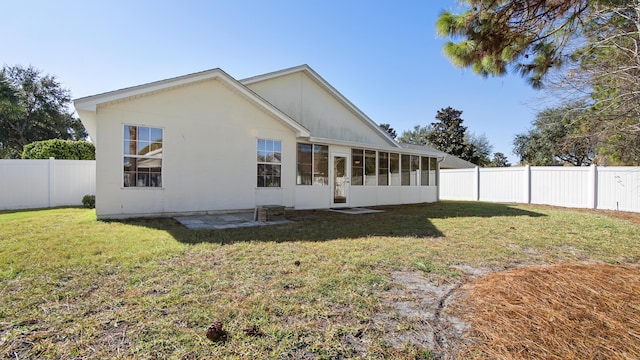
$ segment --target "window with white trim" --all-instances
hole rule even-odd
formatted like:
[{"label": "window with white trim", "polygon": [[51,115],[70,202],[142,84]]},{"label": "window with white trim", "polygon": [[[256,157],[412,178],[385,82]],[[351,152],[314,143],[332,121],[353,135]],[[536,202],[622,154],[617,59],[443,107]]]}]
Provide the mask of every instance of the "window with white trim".
[{"label": "window with white trim", "polygon": [[277,140],[257,139],[257,187],[281,187],[281,141]]},{"label": "window with white trim", "polygon": [[352,176],[351,185],[371,185],[375,186],[377,183],[376,151],[359,149],[352,149]]},{"label": "window with white trim", "polygon": [[124,170],[123,183],[123,187],[162,187],[163,138],[163,129],[159,128],[137,126],[131,125],[124,125],[124,149],[123,166]]},{"label": "window with white trim", "polygon": [[328,185],[328,177],[329,147],[326,145],[322,145],[302,143],[297,143],[297,164],[296,185],[317,185],[321,186]]}]

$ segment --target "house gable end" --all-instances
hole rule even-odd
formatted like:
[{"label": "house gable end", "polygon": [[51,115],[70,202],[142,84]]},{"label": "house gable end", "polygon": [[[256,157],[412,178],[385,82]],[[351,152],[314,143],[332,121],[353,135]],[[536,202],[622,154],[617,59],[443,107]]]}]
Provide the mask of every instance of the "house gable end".
[{"label": "house gable end", "polygon": [[266,99],[309,130],[314,138],[376,146],[399,147],[397,143],[383,130],[307,65],[297,67],[242,80],[243,84]]},{"label": "house gable end", "polygon": [[143,96],[148,96],[160,92],[191,85],[210,80],[217,80],[230,90],[250,101],[251,103],[280,121],[294,131],[295,131],[297,136],[306,137],[310,137],[310,132],[283,112],[218,68],[201,72],[123,89],[87,97],[80,98],[74,100],[74,105],[81,117],[81,120],[88,125],[89,133],[93,139],[98,138],[95,133],[96,125],[95,123],[96,119],[92,114],[96,113],[99,107]]}]

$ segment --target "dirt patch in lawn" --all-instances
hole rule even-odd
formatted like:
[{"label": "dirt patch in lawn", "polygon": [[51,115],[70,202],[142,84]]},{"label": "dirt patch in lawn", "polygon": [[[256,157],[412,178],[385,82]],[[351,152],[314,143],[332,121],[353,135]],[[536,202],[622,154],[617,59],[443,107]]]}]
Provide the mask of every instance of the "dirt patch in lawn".
[{"label": "dirt patch in lawn", "polygon": [[385,329],[384,334],[385,340],[392,346],[399,349],[409,344],[414,344],[430,351],[432,356],[440,359],[445,354],[451,352],[452,347],[460,346],[463,334],[469,330],[469,325],[458,318],[446,313],[446,309],[451,306],[451,301],[457,297],[461,281],[459,280],[442,281],[426,279],[420,272],[396,272],[391,275],[394,283],[398,285],[388,292],[384,298],[385,305],[392,310],[387,313],[378,314],[374,321]]},{"label": "dirt patch in lawn", "polygon": [[408,344],[429,352],[431,357],[437,359],[447,358],[472,343],[463,336],[471,330],[469,323],[448,310],[459,300],[461,293],[461,286],[477,278],[498,270],[492,269],[474,268],[466,266],[454,269],[462,275],[444,278],[436,276],[432,277],[420,271],[401,271],[393,272],[391,276],[394,286],[383,295],[383,304],[387,311],[376,314],[373,320],[374,325],[383,329],[383,337],[386,342],[397,349],[406,348]]},{"label": "dirt patch in lawn", "polygon": [[565,264],[544,266],[526,266],[504,271],[467,268],[467,274],[451,281],[437,281],[428,279],[420,272],[396,272],[391,275],[396,286],[385,294],[385,304],[391,311],[376,316],[373,322],[384,328],[385,340],[394,347],[401,348],[410,344],[429,351],[434,359],[473,359],[496,358],[505,359],[640,358],[640,267],[602,264]]}]

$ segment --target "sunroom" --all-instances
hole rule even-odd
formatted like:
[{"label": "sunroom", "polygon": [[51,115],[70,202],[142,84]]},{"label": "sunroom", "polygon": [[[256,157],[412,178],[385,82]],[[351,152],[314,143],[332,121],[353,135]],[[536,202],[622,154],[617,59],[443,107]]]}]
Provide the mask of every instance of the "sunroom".
[{"label": "sunroom", "polygon": [[432,154],[400,151],[396,149],[379,149],[360,147],[352,147],[315,143],[297,142],[296,189],[296,208],[333,208],[431,202],[438,200],[438,170],[439,158]]}]

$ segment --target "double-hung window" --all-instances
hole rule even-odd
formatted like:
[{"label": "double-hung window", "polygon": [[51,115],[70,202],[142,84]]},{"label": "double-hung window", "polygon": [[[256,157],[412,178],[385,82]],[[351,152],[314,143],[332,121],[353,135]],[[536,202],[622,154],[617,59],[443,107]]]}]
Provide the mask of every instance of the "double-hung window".
[{"label": "double-hung window", "polygon": [[257,139],[257,187],[281,187],[281,141],[275,140]]},{"label": "double-hung window", "polygon": [[123,164],[124,170],[123,187],[162,187],[163,138],[163,129],[159,128],[125,125],[124,128],[124,152]]}]

